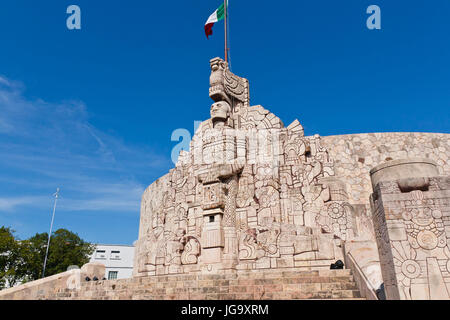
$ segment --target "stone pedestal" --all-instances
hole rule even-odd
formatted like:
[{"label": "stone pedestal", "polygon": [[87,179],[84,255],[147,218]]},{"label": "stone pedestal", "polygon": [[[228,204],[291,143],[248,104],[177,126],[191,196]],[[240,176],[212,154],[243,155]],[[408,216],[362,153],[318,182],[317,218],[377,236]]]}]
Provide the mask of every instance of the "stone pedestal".
[{"label": "stone pedestal", "polygon": [[222,259],[222,252],[224,245],[224,237],[222,223],[223,209],[219,208],[211,209],[203,211],[204,224],[202,235],[202,239],[201,243],[203,251],[201,258],[202,264],[211,264],[220,263]]},{"label": "stone pedestal", "polygon": [[224,233],[225,243],[223,257],[223,269],[234,269],[238,262],[238,246],[236,234],[236,227],[224,227]]},{"label": "stone pedestal", "polygon": [[379,165],[370,170],[373,191],[375,188],[379,181],[389,181],[403,179],[411,179],[438,176],[439,174],[438,168],[434,162],[428,159],[413,158],[415,159],[397,160],[393,160]]},{"label": "stone pedestal", "polygon": [[450,299],[450,177],[439,177],[437,167],[431,161],[399,160],[383,164],[371,170],[372,183],[375,187],[371,199],[371,203],[375,230],[380,258],[381,268],[387,299],[415,300]]}]

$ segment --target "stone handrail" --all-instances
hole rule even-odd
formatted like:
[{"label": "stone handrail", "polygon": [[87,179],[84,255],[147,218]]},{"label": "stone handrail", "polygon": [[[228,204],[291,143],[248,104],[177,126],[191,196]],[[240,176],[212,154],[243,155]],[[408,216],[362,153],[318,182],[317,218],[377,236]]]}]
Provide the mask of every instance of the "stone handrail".
[{"label": "stone handrail", "polygon": [[372,285],[350,252],[345,255],[346,264],[347,268],[351,269],[355,279],[355,281],[360,291],[362,296],[369,300],[379,300],[376,294],[376,289]]}]

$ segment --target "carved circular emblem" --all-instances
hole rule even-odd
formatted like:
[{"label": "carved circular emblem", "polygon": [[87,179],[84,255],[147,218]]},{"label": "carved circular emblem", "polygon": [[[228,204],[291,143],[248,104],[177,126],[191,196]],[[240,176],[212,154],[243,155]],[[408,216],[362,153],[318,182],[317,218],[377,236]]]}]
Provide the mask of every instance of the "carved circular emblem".
[{"label": "carved circular emblem", "polygon": [[417,237],[417,241],[420,246],[424,249],[429,250],[436,248],[436,247],[438,243],[438,239],[436,235],[432,232],[427,230],[423,230],[418,233]]},{"label": "carved circular emblem", "polygon": [[432,215],[435,219],[440,219],[442,216],[442,212],[439,210],[433,210]]},{"label": "carved circular emblem", "polygon": [[404,261],[401,267],[402,271],[403,274],[407,277],[411,279],[417,278],[420,275],[421,271],[420,266],[416,261],[412,260],[407,260],[405,261]]},{"label": "carved circular emblem", "polygon": [[416,208],[412,208],[414,209],[409,210],[409,213],[413,219],[414,218],[417,217],[419,214],[419,210]]},{"label": "carved circular emblem", "polygon": [[415,205],[419,206],[425,203],[424,202],[424,201],[420,199],[416,200],[415,201]]},{"label": "carved circular emblem", "polygon": [[336,203],[332,203],[328,208],[328,214],[331,218],[336,219],[338,219],[344,215],[344,209],[340,204]]},{"label": "carved circular emblem", "polygon": [[423,215],[427,217],[431,217],[432,213],[432,212],[431,208],[427,207],[428,208],[424,208],[423,211]]}]

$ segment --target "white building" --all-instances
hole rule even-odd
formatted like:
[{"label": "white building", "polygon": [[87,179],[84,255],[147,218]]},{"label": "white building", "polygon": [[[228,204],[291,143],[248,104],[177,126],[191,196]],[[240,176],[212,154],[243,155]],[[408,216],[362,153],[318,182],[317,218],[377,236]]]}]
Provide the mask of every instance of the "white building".
[{"label": "white building", "polygon": [[132,275],[133,267],[134,253],[135,247],[128,245],[113,245],[97,244],[95,250],[90,259],[90,262],[98,262],[103,263],[106,267],[105,274],[105,278],[109,280],[116,279],[130,278]]}]

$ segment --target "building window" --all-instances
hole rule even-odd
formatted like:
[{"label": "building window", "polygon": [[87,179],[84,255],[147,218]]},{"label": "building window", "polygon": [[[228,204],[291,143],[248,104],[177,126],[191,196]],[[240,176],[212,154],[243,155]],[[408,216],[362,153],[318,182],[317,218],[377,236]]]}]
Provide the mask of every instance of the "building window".
[{"label": "building window", "polygon": [[105,250],[96,250],[95,258],[98,259],[106,259],[106,254]]},{"label": "building window", "polygon": [[215,217],[213,216],[209,216],[209,222],[211,223],[215,221]]},{"label": "building window", "polygon": [[110,259],[114,260],[118,260],[122,259],[120,257],[120,251],[111,251],[111,254]]},{"label": "building window", "polygon": [[118,275],[118,271],[109,271],[108,276],[108,280],[113,280],[117,279]]}]

